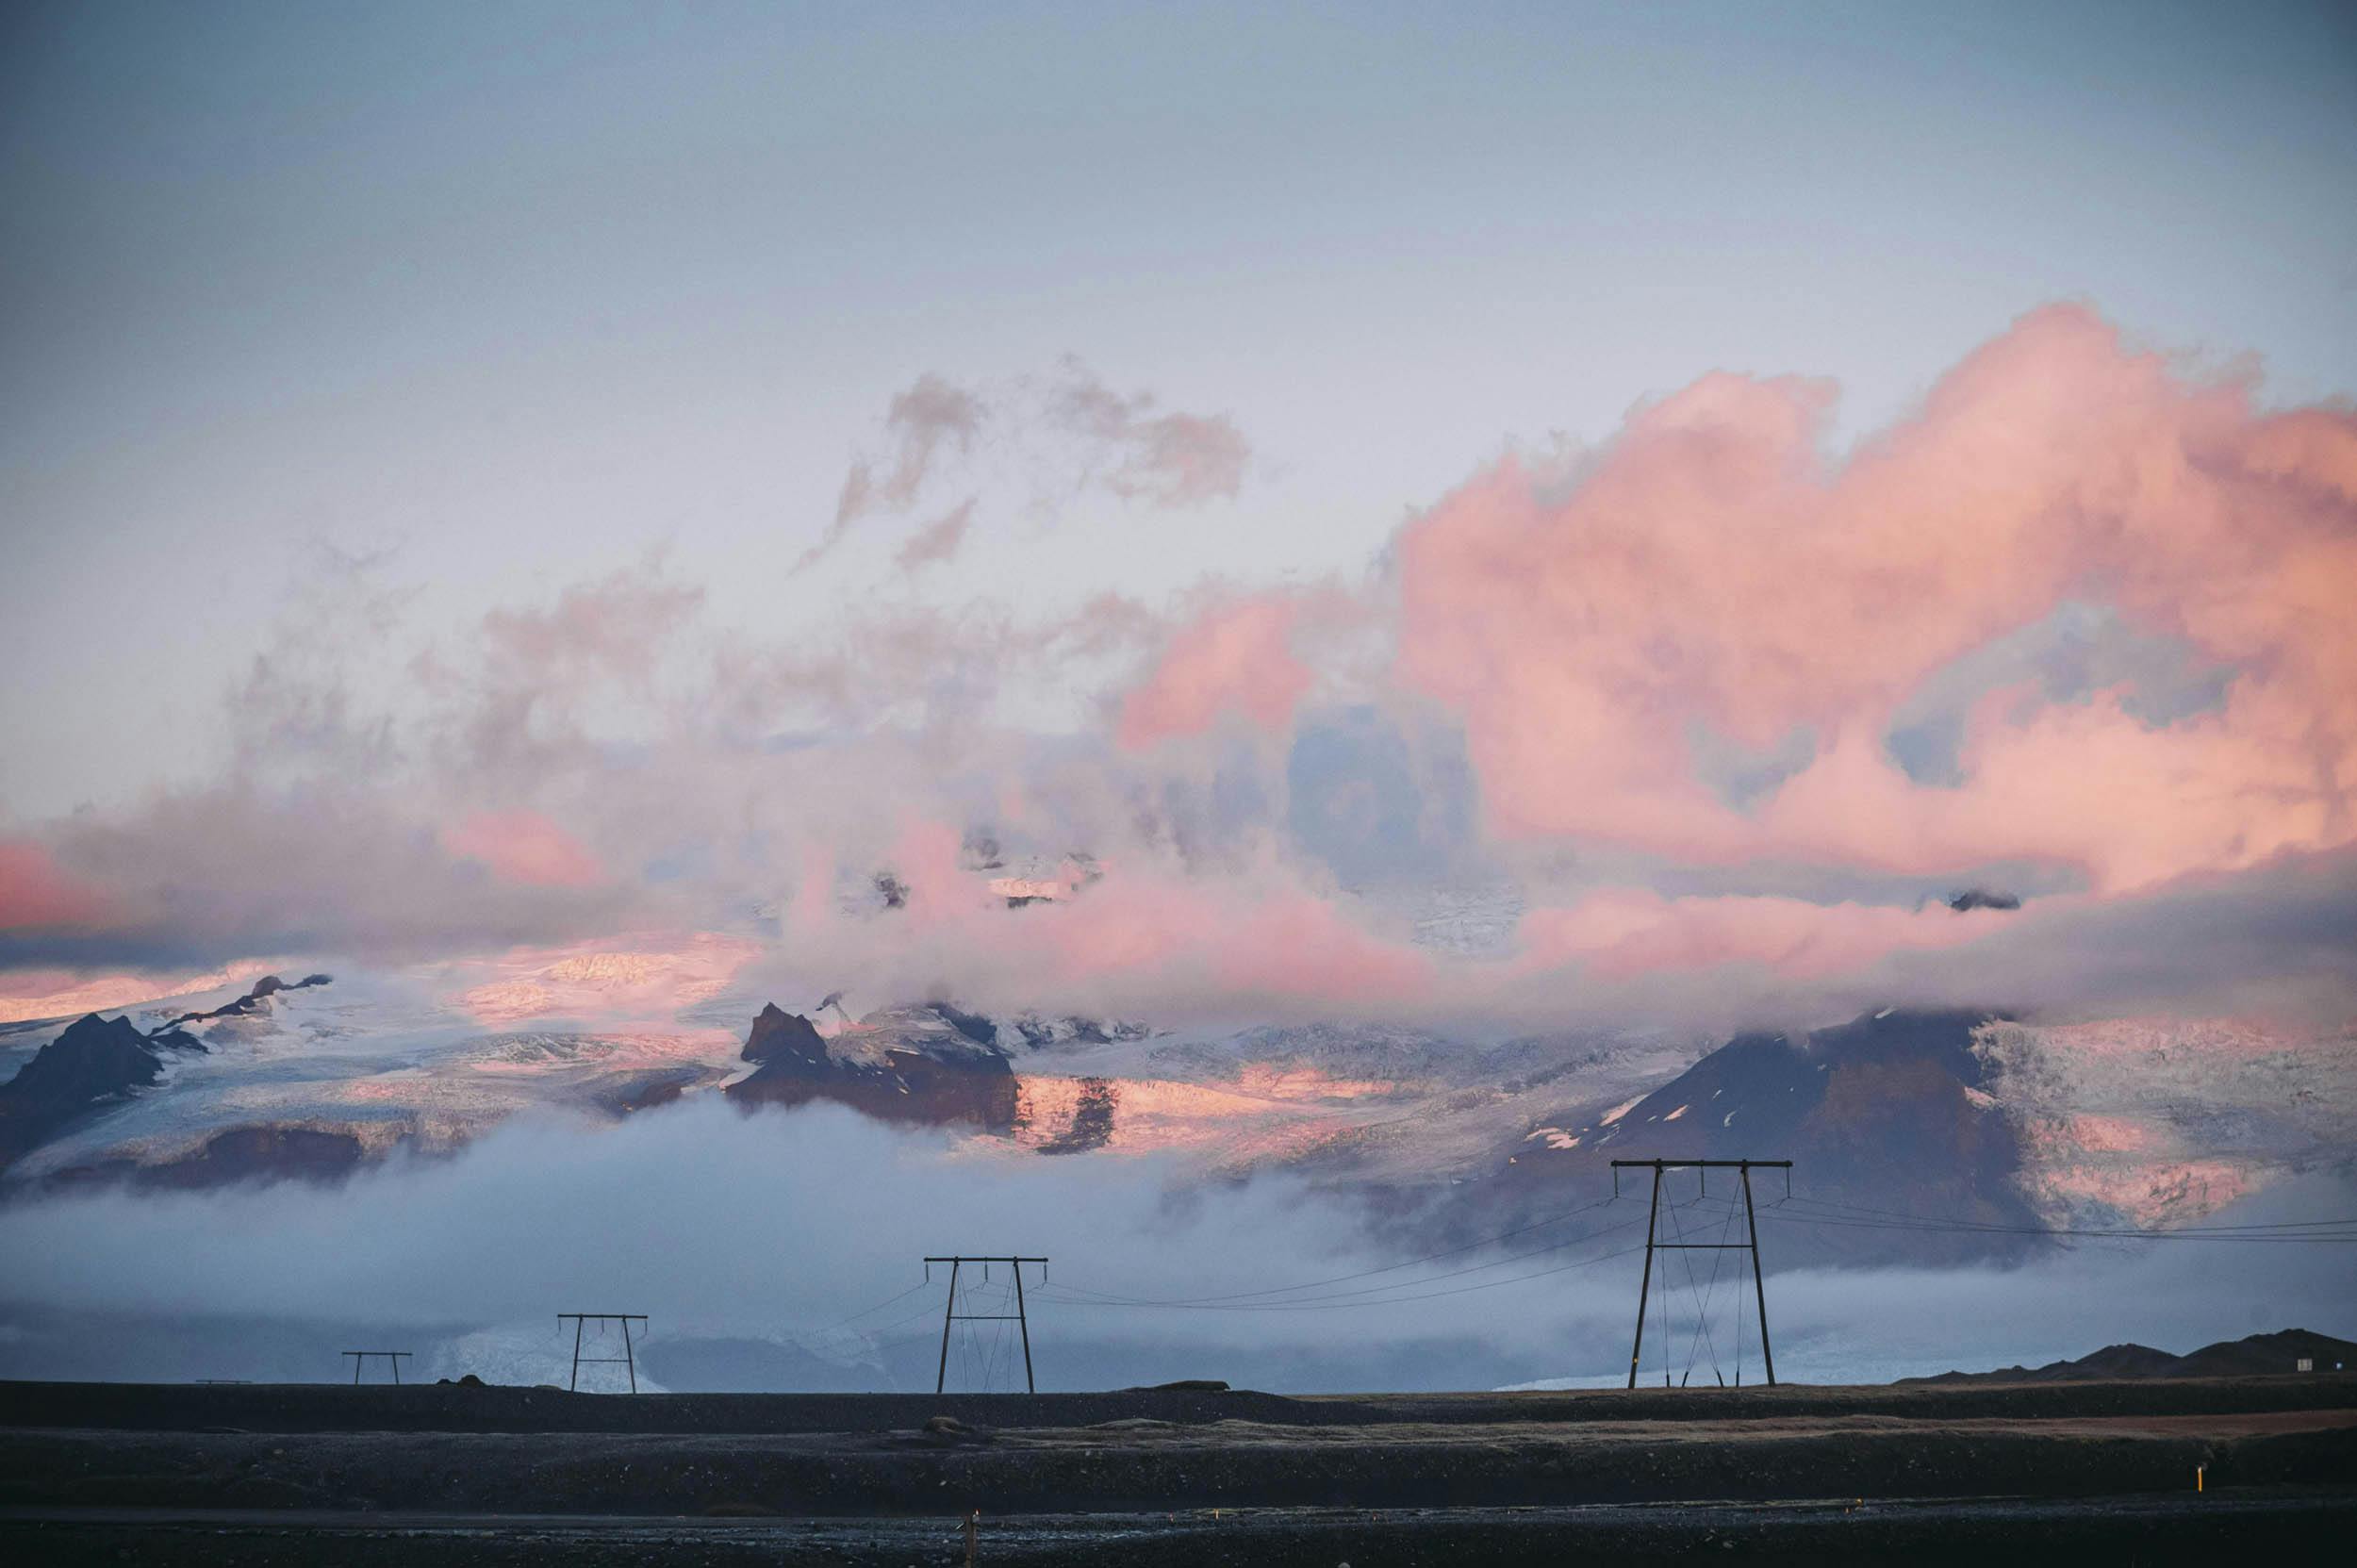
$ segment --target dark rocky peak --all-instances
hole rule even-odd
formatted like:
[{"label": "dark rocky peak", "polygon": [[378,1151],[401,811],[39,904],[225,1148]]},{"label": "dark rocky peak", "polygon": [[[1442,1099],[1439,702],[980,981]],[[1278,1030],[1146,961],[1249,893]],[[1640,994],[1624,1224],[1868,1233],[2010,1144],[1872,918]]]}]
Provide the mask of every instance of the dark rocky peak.
[{"label": "dark rocky peak", "polygon": [[1895,1064],[1922,1061],[1964,1084],[1981,1088],[1986,1066],[1972,1048],[1976,1030],[2003,1015],[1983,1011],[1941,1010],[1905,1010],[1887,1008],[1841,1025],[1815,1031],[1806,1037],[1809,1051],[1835,1066],[1855,1063]]},{"label": "dark rocky peak", "polygon": [[160,1072],[160,1062],[146,1037],[123,1015],[108,1020],[93,1013],[76,1021],[48,1044],[0,1090],[9,1100],[58,1108],[76,1106],[153,1083]]},{"label": "dark rocky peak", "polygon": [[998,1026],[987,1017],[964,1011],[947,1000],[929,1004],[934,1014],[967,1039],[981,1046],[996,1048],[998,1044]]},{"label": "dark rocky peak", "polygon": [[1909,1137],[1938,1133],[1952,1121],[1971,1119],[1963,1089],[1979,1087],[1986,1068],[1972,1049],[1973,1032],[1990,1015],[1973,1012],[1908,1012],[1888,1009],[1807,1034],[1746,1033],[1739,1036],[1641,1101],[1595,1141],[1622,1157],[1776,1157],[1793,1147],[1825,1147],[1847,1165],[1875,1146],[1888,1145],[1894,1158]]},{"label": "dark rocky peak", "polygon": [[153,1085],[162,1072],[161,1050],[206,1052],[206,1045],[171,1025],[152,1035],[144,1034],[124,1016],[107,1018],[93,1013],[75,1021],[37,1053],[0,1090],[0,1166],[8,1164],[110,1102],[127,1098],[132,1091]]},{"label": "dark rocky peak", "polygon": [[767,1003],[754,1020],[741,1053],[741,1060],[763,1065],[778,1057],[813,1065],[823,1063],[827,1057],[826,1046],[811,1020],[799,1015],[785,1012],[773,1003]]},{"label": "dark rocky peak", "polygon": [[[1982,1090],[1986,1068],[1971,1047],[1986,1012],[1884,1010],[1811,1032],[1739,1034],[1665,1085],[1623,1108],[1582,1107],[1532,1131],[1510,1151],[1514,1180],[1547,1184],[1608,1180],[1610,1160],[1792,1160],[1792,1188],[1809,1197],[1976,1223],[1944,1230],[1897,1230],[1865,1225],[1776,1228],[1777,1257],[1813,1262],[1861,1260],[1952,1263],[1978,1257],[2024,1255],[2037,1246],[2038,1222],[2020,1194],[2021,1151],[2014,1127]],[[1678,1202],[1697,1196],[1703,1179],[1688,1174],[1664,1192]],[[1785,1173],[1777,1172],[1762,1202],[1783,1195]]]},{"label": "dark rocky peak", "polygon": [[314,973],[298,982],[288,983],[276,975],[266,975],[257,980],[245,995],[217,1009],[182,1015],[164,1027],[173,1030],[183,1024],[255,1015],[268,1010],[269,999],[282,992],[309,988],[329,983],[333,977],[322,973]]},{"label": "dark rocky peak", "polygon": [[876,1119],[905,1125],[967,1125],[1001,1134],[1013,1131],[1021,1105],[1017,1083],[1006,1054],[984,1037],[997,1035],[988,1020],[936,1003],[873,1013],[829,1042],[819,1035],[810,1020],[768,1003],[755,1020],[741,1056],[757,1069],[723,1090],[733,1104],[789,1107],[820,1100],[842,1104]]}]

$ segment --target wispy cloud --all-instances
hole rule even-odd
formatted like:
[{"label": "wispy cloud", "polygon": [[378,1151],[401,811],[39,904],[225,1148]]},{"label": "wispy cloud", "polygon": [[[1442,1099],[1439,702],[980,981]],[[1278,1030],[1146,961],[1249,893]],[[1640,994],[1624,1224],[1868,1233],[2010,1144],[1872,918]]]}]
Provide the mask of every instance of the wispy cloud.
[{"label": "wispy cloud", "polygon": [[[1050,373],[966,388],[928,372],[892,399],[882,421],[882,446],[853,460],[841,487],[833,519],[792,569],[802,572],[832,554],[865,519],[906,514],[949,482],[970,487],[989,478],[975,469],[981,446],[993,447],[1012,477],[997,487],[1009,503],[1030,513],[1052,512],[1069,497],[1094,491],[1151,510],[1189,509],[1238,496],[1253,455],[1250,443],[1228,416],[1163,410],[1152,392],[1118,393],[1079,359],[1067,357]],[[895,558],[905,569],[946,558],[963,542],[981,498],[972,494],[902,544]]]},{"label": "wispy cloud", "polygon": [[924,566],[947,562],[955,556],[963,545],[973,517],[976,500],[969,497],[910,537],[896,553],[895,562],[904,570],[915,570]]}]

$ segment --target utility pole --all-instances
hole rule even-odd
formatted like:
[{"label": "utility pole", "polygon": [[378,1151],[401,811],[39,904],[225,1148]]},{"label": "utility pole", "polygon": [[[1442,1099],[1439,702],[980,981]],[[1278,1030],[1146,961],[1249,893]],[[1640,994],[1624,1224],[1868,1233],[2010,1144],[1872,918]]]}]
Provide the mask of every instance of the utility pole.
[{"label": "utility pole", "polygon": [[[1758,1251],[1755,1213],[1749,1174],[1753,1168],[1778,1168],[1789,1172],[1793,1162],[1760,1160],[1615,1160],[1610,1163],[1616,1173],[1623,1168],[1651,1169],[1654,1178],[1636,1332],[1627,1387],[1634,1390],[1638,1374],[1655,1250],[1745,1250],[1751,1254],[1763,1356],[1769,1385],[1776,1383],[1765,1309],[1764,1278]],[[1749,1240],[1744,1243],[1659,1243],[1656,1237],[1663,1172],[1688,1168],[1705,1172],[1711,1168],[1732,1168],[1739,1171]]]},{"label": "utility pole", "polygon": [[[1640,1280],[1640,1303],[1634,1340],[1628,1387],[1633,1389],[1638,1373],[1656,1239],[1659,1202],[1659,1179],[1656,1170],[1647,1221],[1646,1254]],[[1617,1169],[1621,1162],[1614,1163]]]},{"label": "utility pole", "polygon": [[[1018,1323],[1026,1370],[1027,1392],[1036,1393],[1024,1297],[1023,1264],[1037,1263],[1044,1270],[1049,1260],[1046,1257],[1000,1255],[985,1256],[953,1255],[926,1257],[923,1261],[928,1266],[938,1262],[949,1264],[951,1269],[937,1372],[936,1395],[943,1393],[946,1387],[946,1372],[952,1325],[958,1321],[1014,1321]],[[1014,1269],[1015,1313],[960,1313],[955,1309],[961,1268],[966,1263],[1005,1263]]]},{"label": "utility pole", "polygon": [[[560,1325],[568,1319],[576,1321],[576,1338],[568,1392],[577,1392],[579,1366],[583,1364],[624,1364],[628,1370],[631,1393],[636,1394],[635,1371],[635,1348],[629,1325],[634,1321],[645,1326],[651,1320],[644,1314],[592,1312],[560,1312],[557,1316]],[[619,1322],[625,1349],[625,1357],[585,1357],[582,1353],[583,1335],[586,1321],[601,1321],[602,1328],[607,1322]]]},{"label": "utility pole", "polygon": [[[1755,1217],[1749,1177],[1750,1166],[1746,1162],[1740,1170],[1749,1236],[1749,1249],[1755,1273],[1755,1292],[1764,1362],[1769,1384],[1773,1387],[1775,1380],[1765,1310],[1764,1279],[1758,1251]],[[1788,1161],[1784,1167],[1789,1172]]]}]

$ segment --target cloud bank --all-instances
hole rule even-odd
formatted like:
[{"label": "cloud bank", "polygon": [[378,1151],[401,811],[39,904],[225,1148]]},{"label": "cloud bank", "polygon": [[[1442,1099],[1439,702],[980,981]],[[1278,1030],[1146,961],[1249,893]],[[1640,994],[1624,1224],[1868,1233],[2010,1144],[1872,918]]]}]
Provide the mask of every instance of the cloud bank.
[{"label": "cloud bank", "polygon": [[[2349,1014],[2357,708],[2357,414],[2337,406],[2266,408],[2250,371],[2216,374],[2136,347],[2084,307],[2040,310],[1953,367],[1912,416],[1838,458],[1826,452],[1827,383],[1718,374],[1635,408],[1619,433],[1569,466],[1509,454],[1410,520],[1359,578],[1311,585],[1208,584],[1160,606],[1108,597],[1038,609],[875,601],[771,638],[721,628],[659,559],[410,643],[395,589],[370,589],[357,627],[323,617],[280,637],[231,701],[223,780],[126,811],[9,826],[1,846],[0,967],[217,965],[265,951],[392,957],[732,922],[879,997],[935,992],[997,1005],[1103,1005],[1165,1020],[1210,1013],[1472,1019],[1506,1027],[1619,1014],[1715,1024],[1810,1021],[1862,1003],[1944,1000],[2088,1012],[2147,1004]],[[1223,420],[1164,411],[1068,362],[1048,378],[978,390],[927,376],[897,397],[812,556],[862,522],[916,506],[992,451],[1056,452],[1053,490],[1179,508],[1234,494],[1250,450]],[[1103,873],[1072,900],[1009,911],[958,852],[979,834],[1047,864],[1083,851]],[[1420,900],[1439,886],[1503,912],[1486,949],[1436,949]],[[978,547],[979,513],[960,500],[900,546],[901,573]],[[887,872],[908,894],[882,914],[858,896]]]},{"label": "cloud bank", "polygon": [[[113,1376],[325,1378],[353,1329],[416,1349],[423,1374],[562,1382],[569,1345],[552,1314],[591,1301],[651,1315],[647,1367],[667,1386],[930,1387],[945,1279],[925,1288],[923,1254],[983,1248],[1050,1257],[1047,1281],[1029,1279],[1035,1353],[1044,1388],[1104,1387],[1192,1374],[1282,1390],[1468,1387],[1541,1378],[1614,1380],[1623,1374],[1644,1206],[1635,1196],[1501,1246],[1408,1268],[1360,1214],[1284,1178],[1173,1191],[1151,1161],[1107,1166],[947,1148],[827,1108],[745,1115],[707,1098],[588,1136],[563,1123],[516,1122],[446,1161],[390,1164],[333,1190],[295,1185],[177,1194],[95,1193],[22,1201],[0,1210],[0,1246],[22,1263],[0,1286],[0,1370],[16,1377],[95,1366]],[[2292,1324],[2349,1333],[2345,1258],[2337,1247],[2255,1245],[2222,1249],[2251,1288],[2242,1299],[2217,1290],[2219,1246],[2096,1244],[2012,1269],[1784,1270],[1769,1280],[1780,1375],[1801,1380],[1854,1380],[2055,1359],[2125,1337],[2175,1348]],[[2346,1190],[2314,1180],[2220,1215],[2245,1222],[2348,1211]],[[1690,1296],[1671,1282],[1675,1362],[1682,1368],[1696,1301],[1708,1300],[1720,1354],[1729,1362],[1742,1291]],[[1117,1303],[1207,1300],[1212,1307],[1146,1309]],[[978,1367],[961,1342],[957,1374]],[[349,1245],[361,1213],[369,1244]]]}]

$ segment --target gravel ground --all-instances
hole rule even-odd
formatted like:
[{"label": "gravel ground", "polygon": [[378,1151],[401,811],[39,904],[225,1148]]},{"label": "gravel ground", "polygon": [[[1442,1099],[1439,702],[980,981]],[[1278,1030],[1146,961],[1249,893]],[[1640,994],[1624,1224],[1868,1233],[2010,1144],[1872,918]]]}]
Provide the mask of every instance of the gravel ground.
[{"label": "gravel ground", "polygon": [[606,1395],[499,1386],[298,1384],[216,1385],[0,1381],[0,1427],[280,1432],[375,1430],[733,1433],[878,1432],[914,1428],[939,1412],[982,1426],[1078,1428],[1130,1417],[1193,1425],[1238,1418],[1291,1426],[1770,1418],[1874,1413],[1904,1417],[2053,1417],[2357,1408],[2357,1373],[2338,1375],[2083,1383],[1838,1386],[1786,1384],[1771,1388],[1379,1395],[1293,1397],[1258,1393],[1149,1390],[1026,1395]]},{"label": "gravel ground", "polygon": [[1986,1564],[1990,1553],[2031,1548],[2039,1560],[2214,1564],[2257,1552],[2313,1561],[2357,1527],[2357,1500],[2347,1490],[2274,1490],[2046,1501],[1991,1498],[1958,1501],[1718,1503],[1581,1509],[1194,1510],[1166,1514],[983,1516],[971,1560],[957,1519],[739,1521],[409,1516],[357,1521],[345,1516],[0,1517],[0,1546],[14,1561],[57,1564],[348,1564],[354,1568],[420,1568],[561,1564],[588,1568],[784,1565],[788,1568],[876,1568],[967,1563],[1040,1568],[1114,1562],[1131,1568],[1257,1564],[1294,1568],[1428,1568],[1474,1562],[1556,1568],[1568,1561],[1807,1563],[1886,1561]]},{"label": "gravel ground", "polygon": [[2139,1383],[1286,1398],[1259,1394],[1180,1391],[951,1398],[894,1395],[584,1395],[519,1389],[0,1384],[0,1550],[21,1561],[458,1563],[917,1563],[964,1560],[949,1523],[980,1510],[984,1561],[1050,1563],[1560,1561],[1568,1548],[1640,1561],[1737,1551],[1766,1561],[1889,1557],[1954,1561],[2009,1543],[2088,1550],[2100,1560],[2211,1560],[2227,1544],[2299,1546],[2357,1521],[2357,1377]]}]

